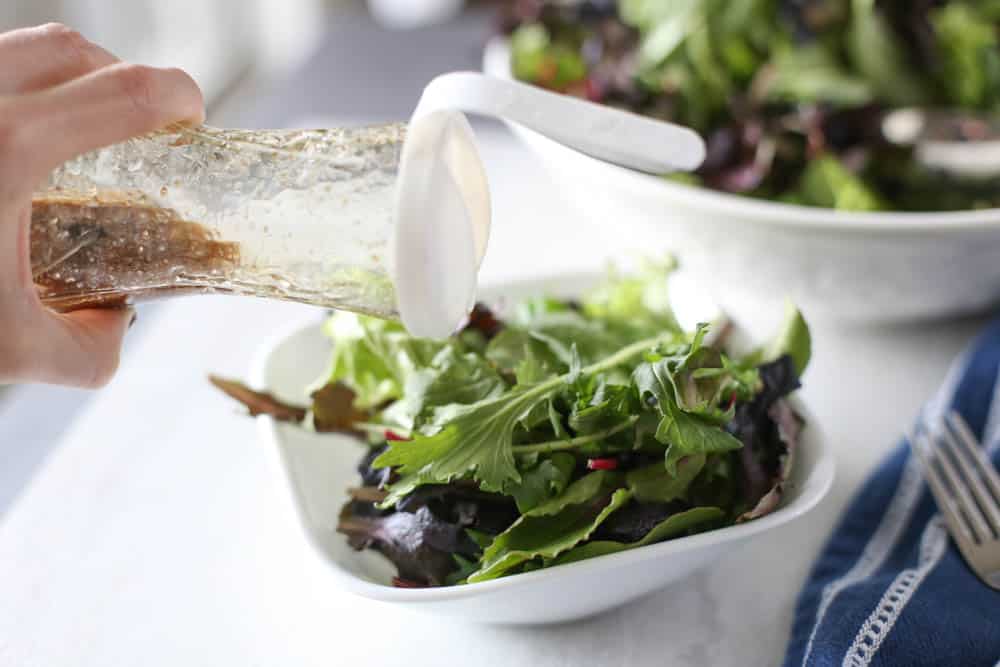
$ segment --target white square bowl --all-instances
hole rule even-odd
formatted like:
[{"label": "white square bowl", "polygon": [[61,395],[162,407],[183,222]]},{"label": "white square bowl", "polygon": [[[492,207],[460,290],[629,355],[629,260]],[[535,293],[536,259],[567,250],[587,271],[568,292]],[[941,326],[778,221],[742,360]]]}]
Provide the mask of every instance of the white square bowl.
[{"label": "white square bowl", "polygon": [[[460,586],[418,589],[394,588],[389,583],[396,569],[376,551],[355,552],[336,530],[339,511],[347,498],[346,489],[359,483],[356,467],[365,446],[350,437],[334,434],[317,434],[263,415],[257,418],[262,442],[278,447],[305,534],[329,565],[331,573],[345,590],[365,597],[471,621],[504,624],[538,624],[562,622],[593,615],[653,592],[712,563],[740,545],[800,517],[817,505],[830,489],[834,475],[834,456],[823,444],[817,425],[801,404],[794,404],[806,422],[781,504],[775,512],[754,521],[566,565]],[[250,377],[252,384],[288,401],[303,403],[306,388],[328,364],[330,344],[317,324],[298,328],[262,348]],[[577,276],[540,283],[525,282],[489,290],[481,297],[487,302],[542,293],[571,296],[593,281],[595,276]]]}]

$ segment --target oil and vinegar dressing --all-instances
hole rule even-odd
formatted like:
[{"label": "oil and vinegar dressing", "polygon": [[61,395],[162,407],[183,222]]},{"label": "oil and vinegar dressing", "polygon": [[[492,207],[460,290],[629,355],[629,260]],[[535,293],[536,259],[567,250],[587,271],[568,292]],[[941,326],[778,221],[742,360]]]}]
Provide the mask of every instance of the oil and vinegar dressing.
[{"label": "oil and vinegar dressing", "polygon": [[112,307],[184,292],[234,292],[232,283],[240,263],[239,244],[218,239],[216,233],[199,223],[182,219],[171,209],[158,206],[140,193],[105,192],[85,193],[55,190],[35,195],[32,204],[30,246],[33,279],[43,303],[56,310],[64,311],[95,307]]}]

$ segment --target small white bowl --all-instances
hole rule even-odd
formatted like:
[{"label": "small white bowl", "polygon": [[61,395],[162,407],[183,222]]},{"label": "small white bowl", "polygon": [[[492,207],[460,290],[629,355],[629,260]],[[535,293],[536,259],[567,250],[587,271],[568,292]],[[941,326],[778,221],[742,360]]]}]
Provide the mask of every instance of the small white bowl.
[{"label": "small white bowl", "polygon": [[[833,454],[823,446],[818,428],[808,412],[802,412],[807,421],[781,507],[771,514],[747,523],[557,567],[462,586],[421,589],[394,588],[389,583],[396,570],[386,559],[373,551],[355,552],[335,529],[347,488],[360,482],[355,468],[364,449],[354,439],[333,434],[317,434],[264,416],[258,417],[259,433],[265,444],[278,447],[305,534],[330,566],[331,573],[345,590],[368,598],[404,605],[413,609],[480,622],[503,624],[539,624],[561,622],[593,615],[655,591],[714,562],[743,543],[804,515],[826,495],[834,478]],[[327,365],[331,347],[317,324],[295,330],[262,349],[251,373],[251,382],[285,400],[302,403],[305,389]],[[575,277],[562,282],[524,283],[491,292],[511,298],[543,292],[568,296],[578,292],[590,279]]]},{"label": "small white bowl", "polygon": [[[938,213],[856,213],[762,201],[672,182],[598,161],[521,127],[511,126],[549,171],[553,183],[592,225],[610,226],[642,248],[675,249],[684,266],[708,286],[717,302],[740,319],[756,310],[790,298],[811,318],[857,322],[886,322],[930,318],[981,311],[1000,302],[1000,209]],[[510,78],[509,51],[506,41],[498,38],[489,44],[484,55],[484,71],[495,76]]]}]

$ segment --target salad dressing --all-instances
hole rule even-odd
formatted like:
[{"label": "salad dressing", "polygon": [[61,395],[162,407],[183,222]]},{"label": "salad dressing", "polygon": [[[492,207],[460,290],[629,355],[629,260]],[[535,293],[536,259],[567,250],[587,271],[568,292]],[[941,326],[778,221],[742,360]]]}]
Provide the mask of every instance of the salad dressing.
[{"label": "salad dressing", "polygon": [[51,192],[35,198],[32,203],[30,248],[33,279],[43,302],[53,309],[65,311],[83,308],[120,306],[165,295],[197,291],[230,291],[226,283],[233,278],[240,258],[240,245],[218,239],[217,234],[199,223],[182,219],[174,210],[156,205],[140,193],[105,192],[97,194]]}]

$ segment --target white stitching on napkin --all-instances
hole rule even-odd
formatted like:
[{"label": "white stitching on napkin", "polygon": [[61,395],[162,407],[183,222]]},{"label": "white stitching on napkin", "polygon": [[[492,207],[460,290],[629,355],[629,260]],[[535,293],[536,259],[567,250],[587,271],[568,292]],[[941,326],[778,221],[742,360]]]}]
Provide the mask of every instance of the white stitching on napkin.
[{"label": "white stitching on napkin", "polygon": [[[896,544],[917,505],[923,486],[919,464],[912,456],[908,456],[900,481],[883,517],[855,564],[843,576],[828,583],[823,589],[816,616],[803,657],[802,666],[807,664],[812,651],[815,638],[828,610],[838,595],[845,589],[867,578],[879,569]],[[967,348],[952,364],[938,392],[927,405],[922,416],[925,421],[942,418],[952,402],[957,386],[971,354]]]},{"label": "white stitching on napkin", "polygon": [[1000,386],[1000,368],[998,368],[998,376],[994,383],[994,394],[983,431],[982,440],[985,445],[989,447],[995,447],[1000,439],[1000,391],[995,390]]},{"label": "white stitching on napkin", "polygon": [[901,571],[894,580],[864,623],[844,657],[841,667],[867,667],[896,622],[905,607],[926,577],[940,561],[946,550],[948,536],[940,516],[936,515],[928,523],[922,535],[917,568],[908,568]]},{"label": "white stitching on napkin", "polygon": [[[928,523],[922,536],[917,569],[905,569],[898,575],[864,623],[843,660],[843,667],[866,667],[870,662],[902,612],[927,575],[937,564],[945,553],[949,537],[940,514],[935,514]],[[990,409],[991,415],[1000,405],[1000,391],[996,390],[999,385],[995,385]],[[985,450],[990,457],[1000,448],[1000,440],[994,440]],[[928,535],[934,527],[934,535]]]}]

